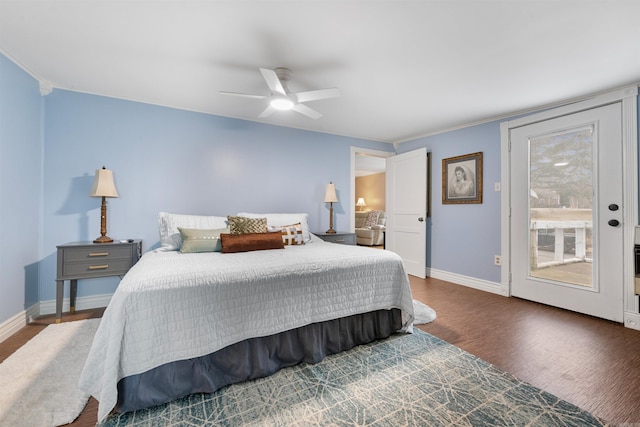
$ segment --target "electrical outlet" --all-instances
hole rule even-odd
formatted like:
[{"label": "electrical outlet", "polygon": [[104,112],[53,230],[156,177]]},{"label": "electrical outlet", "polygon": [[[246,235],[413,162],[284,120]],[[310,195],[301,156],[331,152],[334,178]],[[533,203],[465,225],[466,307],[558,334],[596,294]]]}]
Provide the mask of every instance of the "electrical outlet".
[{"label": "electrical outlet", "polygon": [[501,265],[501,256],[499,255],[494,255],[494,265],[499,266]]}]

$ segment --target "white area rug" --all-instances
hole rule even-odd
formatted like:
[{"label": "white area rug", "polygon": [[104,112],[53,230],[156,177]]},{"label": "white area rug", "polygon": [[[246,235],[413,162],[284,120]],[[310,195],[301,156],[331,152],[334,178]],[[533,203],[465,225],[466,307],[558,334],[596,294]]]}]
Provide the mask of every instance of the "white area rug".
[{"label": "white area rug", "polygon": [[79,378],[100,319],[84,320],[50,325],[14,353],[0,364],[0,427],[43,427],[64,425],[74,421],[85,406],[89,396],[78,389]]},{"label": "white area rug", "polygon": [[425,324],[430,322],[436,319],[436,312],[432,308],[421,302],[417,300],[413,299],[414,317],[414,324]]}]

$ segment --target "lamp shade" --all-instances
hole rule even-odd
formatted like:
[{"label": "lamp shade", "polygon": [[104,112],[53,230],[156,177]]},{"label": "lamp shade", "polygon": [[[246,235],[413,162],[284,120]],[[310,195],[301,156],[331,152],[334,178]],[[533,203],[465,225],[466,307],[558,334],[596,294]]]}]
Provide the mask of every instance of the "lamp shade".
[{"label": "lamp shade", "polygon": [[331,183],[329,183],[326,188],[325,198],[324,199],[324,203],[337,202],[338,202],[338,197],[337,199],[335,184]]},{"label": "lamp shade", "polygon": [[113,176],[113,172],[104,167],[101,169],[96,170],[94,181],[89,195],[92,197],[110,197],[115,198],[119,197],[114,181]]},{"label": "lamp shade", "polygon": [[356,206],[361,207],[365,207],[366,205],[364,198],[360,197],[357,201]]}]

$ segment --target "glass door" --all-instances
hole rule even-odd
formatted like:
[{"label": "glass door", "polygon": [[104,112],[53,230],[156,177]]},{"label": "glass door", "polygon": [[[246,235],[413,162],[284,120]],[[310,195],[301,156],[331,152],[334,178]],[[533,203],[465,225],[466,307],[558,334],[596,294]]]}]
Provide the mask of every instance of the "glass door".
[{"label": "glass door", "polygon": [[511,177],[510,197],[511,201],[511,293],[515,296],[619,322],[623,322],[623,245],[622,208],[623,200],[621,103],[604,106],[511,129],[510,173]]}]

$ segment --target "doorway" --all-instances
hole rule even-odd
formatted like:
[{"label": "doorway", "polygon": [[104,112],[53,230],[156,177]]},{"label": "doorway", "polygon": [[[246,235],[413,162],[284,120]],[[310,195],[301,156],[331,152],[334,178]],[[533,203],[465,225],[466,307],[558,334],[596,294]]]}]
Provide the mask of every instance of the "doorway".
[{"label": "doorway", "polygon": [[[355,229],[355,212],[363,210],[371,210],[373,209],[386,210],[385,184],[386,166],[386,159],[395,153],[376,150],[367,149],[356,147],[351,147],[351,192],[350,201],[353,211],[350,220],[350,228],[353,233]],[[366,206],[355,206],[359,198],[363,198]],[[382,188],[375,190],[373,186],[382,181]],[[365,189],[363,193],[357,191],[358,188]]]}]

